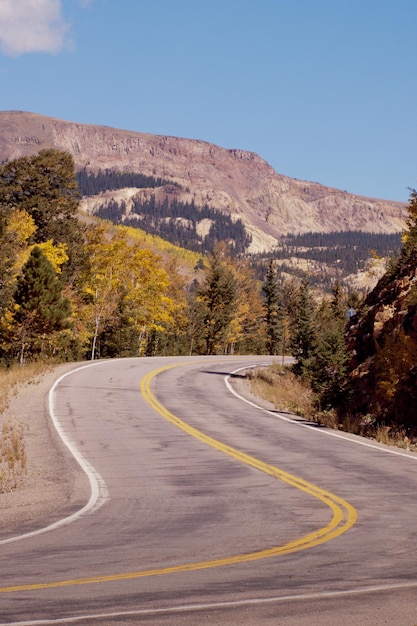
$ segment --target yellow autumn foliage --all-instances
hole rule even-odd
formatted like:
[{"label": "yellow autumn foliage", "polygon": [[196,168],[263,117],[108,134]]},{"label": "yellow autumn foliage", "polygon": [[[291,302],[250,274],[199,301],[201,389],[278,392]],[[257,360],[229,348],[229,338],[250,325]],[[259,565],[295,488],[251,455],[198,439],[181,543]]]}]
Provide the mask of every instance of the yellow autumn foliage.
[{"label": "yellow autumn foliage", "polygon": [[52,239],[45,242],[36,245],[41,249],[52,265],[58,275],[61,271],[61,267],[69,258],[67,253],[68,245],[63,243],[54,244]]},{"label": "yellow autumn foliage", "polygon": [[7,228],[8,231],[13,234],[16,245],[20,247],[36,232],[37,228],[33,219],[25,210],[15,209],[11,214],[8,221]]},{"label": "yellow autumn foliage", "polygon": [[85,296],[84,306],[78,309],[85,329],[89,329],[89,335],[92,342],[92,358],[94,358],[96,342],[100,332],[113,320],[121,303],[123,304],[130,326],[145,337],[150,330],[162,330],[172,319],[174,303],[169,293],[171,281],[160,257],[151,250],[143,247],[138,243],[132,242],[126,231],[117,229],[111,237],[105,227],[97,227],[89,231],[87,246],[89,266],[83,277],[83,292]]}]

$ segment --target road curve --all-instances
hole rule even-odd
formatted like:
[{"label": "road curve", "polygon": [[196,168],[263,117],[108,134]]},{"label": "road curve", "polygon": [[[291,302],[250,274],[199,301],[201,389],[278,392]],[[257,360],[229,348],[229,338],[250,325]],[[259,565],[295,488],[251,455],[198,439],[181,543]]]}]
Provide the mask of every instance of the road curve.
[{"label": "road curve", "polygon": [[[20,540],[0,543],[0,623],[136,623],[143,622],[181,624],[198,623],[201,612],[209,624],[243,623],[322,624],[386,623],[406,624],[413,614],[417,624],[415,537],[416,456],[394,454],[381,446],[357,446],[357,438],[331,436],[323,429],[304,426],[241,401],[229,391],[224,378],[239,368],[271,359],[256,357],[126,359],[101,362],[78,369],[61,378],[51,394],[51,413],[68,449],[79,457],[92,493],[82,506],[64,512],[45,533],[33,528]],[[395,622],[372,621],[380,618],[381,593],[395,614]],[[346,610],[351,621],[338,621]]]}]

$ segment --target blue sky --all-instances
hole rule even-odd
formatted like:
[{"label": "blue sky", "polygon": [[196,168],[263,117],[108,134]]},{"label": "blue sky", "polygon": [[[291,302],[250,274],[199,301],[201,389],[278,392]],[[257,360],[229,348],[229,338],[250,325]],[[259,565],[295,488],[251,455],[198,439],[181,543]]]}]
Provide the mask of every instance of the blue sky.
[{"label": "blue sky", "polygon": [[256,152],[283,175],[317,182],[359,194],[397,200],[408,200],[408,187],[417,188],[417,0],[195,0],[0,0],[0,110],[26,110],[76,122],[99,124],[131,130],[205,140],[227,148],[239,148]]}]

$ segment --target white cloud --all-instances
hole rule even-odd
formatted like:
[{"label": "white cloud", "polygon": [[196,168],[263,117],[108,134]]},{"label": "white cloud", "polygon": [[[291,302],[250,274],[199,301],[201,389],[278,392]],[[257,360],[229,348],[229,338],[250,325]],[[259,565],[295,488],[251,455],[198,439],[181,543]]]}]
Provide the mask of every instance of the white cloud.
[{"label": "white cloud", "polygon": [[69,29],[69,25],[64,20],[61,14],[61,0],[0,0],[0,50],[11,56],[15,56],[26,53],[35,52],[41,52],[56,53],[62,50],[68,42],[67,38]]}]

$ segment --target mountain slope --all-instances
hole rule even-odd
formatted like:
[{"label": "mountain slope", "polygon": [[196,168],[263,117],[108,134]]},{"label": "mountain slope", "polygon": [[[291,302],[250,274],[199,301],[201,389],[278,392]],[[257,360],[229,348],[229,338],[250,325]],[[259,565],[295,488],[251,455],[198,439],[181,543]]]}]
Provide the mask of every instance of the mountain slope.
[{"label": "mountain slope", "polygon": [[[289,178],[278,173],[257,154],[236,149],[226,149],[203,141],[141,133],[100,126],[73,123],[36,114],[16,111],[0,111],[0,162],[35,153],[44,148],[52,147],[69,151],[73,156],[78,169],[84,168],[93,172],[108,169],[137,172],[170,180],[181,186],[176,193],[177,198],[184,202],[194,201],[199,206],[206,204],[230,214],[235,219],[241,219],[252,236],[252,251],[272,248],[280,236],[287,233],[324,232],[355,230],[378,233],[400,232],[404,226],[406,204],[357,196],[318,184]],[[94,201],[90,198],[87,207],[90,212],[94,212]]]}]

